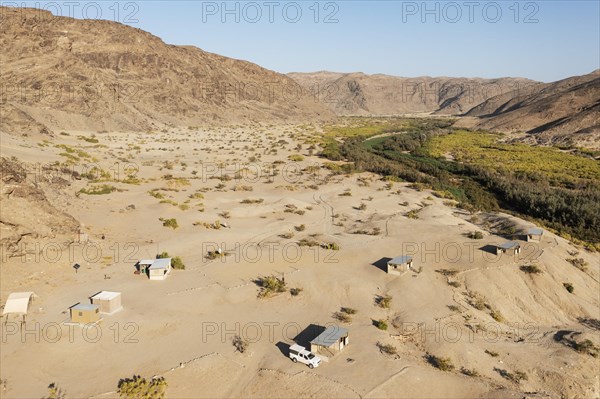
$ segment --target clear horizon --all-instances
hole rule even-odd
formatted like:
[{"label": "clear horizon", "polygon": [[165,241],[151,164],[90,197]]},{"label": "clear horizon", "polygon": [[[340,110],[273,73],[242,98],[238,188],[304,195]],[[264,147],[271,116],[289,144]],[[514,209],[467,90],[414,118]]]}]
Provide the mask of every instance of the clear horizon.
[{"label": "clear horizon", "polygon": [[294,1],[178,1],[168,2],[159,0],[131,2],[98,1],[69,2],[0,2],[8,6],[27,6],[46,9],[57,15],[117,21],[146,31],[173,45],[190,45],[225,56],[249,61],[281,73],[327,71],[345,73],[358,72],[406,77],[422,76],[484,78],[519,77],[548,82],[589,73],[600,68],[600,6],[598,1],[484,1],[430,2],[412,1],[324,1],[318,2]]}]

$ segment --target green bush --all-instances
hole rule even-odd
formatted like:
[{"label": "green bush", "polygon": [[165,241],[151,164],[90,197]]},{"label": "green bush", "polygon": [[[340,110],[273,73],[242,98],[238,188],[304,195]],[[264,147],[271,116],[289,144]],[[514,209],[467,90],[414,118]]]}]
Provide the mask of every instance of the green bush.
[{"label": "green bush", "polygon": [[[171,257],[171,264],[174,269],[180,270],[184,270],[185,266],[181,258],[177,256],[175,257]],[[163,253],[157,255],[156,258],[159,259],[164,258],[168,258],[170,257],[168,253],[166,252],[161,252]]]},{"label": "green bush", "polygon": [[167,381],[162,377],[154,377],[149,380],[138,375],[135,375],[131,378],[121,379],[118,384],[118,388],[117,392],[122,399],[164,399],[167,387]]},{"label": "green bush", "polygon": [[388,329],[388,325],[386,321],[386,320],[381,319],[379,320],[374,321],[374,325],[379,329],[384,331]]},{"label": "green bush", "polygon": [[565,282],[567,283],[563,283],[563,285],[565,288],[569,293],[573,293],[574,291],[574,287],[571,283]]},{"label": "green bush", "polygon": [[161,218],[158,219],[162,222],[163,222],[163,226],[166,227],[173,228],[171,229],[176,229],[179,227],[176,219],[174,218],[167,219]]}]

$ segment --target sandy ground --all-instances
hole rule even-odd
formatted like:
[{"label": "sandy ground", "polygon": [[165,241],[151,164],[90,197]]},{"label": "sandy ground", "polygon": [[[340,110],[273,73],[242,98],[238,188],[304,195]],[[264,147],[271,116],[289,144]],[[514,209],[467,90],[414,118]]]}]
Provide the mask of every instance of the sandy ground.
[{"label": "sandy ground", "polygon": [[[524,243],[521,255],[497,257],[479,248],[506,241],[471,223],[470,218],[427,191],[416,191],[401,183],[390,184],[371,174],[332,175],[319,158],[307,154],[312,131],[302,126],[258,126],[142,134],[122,133],[96,134],[97,144],[76,137],[93,137],[88,131],[60,135],[49,145],[40,146],[41,139],[2,136],[2,156],[15,156],[26,163],[66,161],[56,143],[87,151],[91,158],[74,166],[79,172],[92,161],[111,173],[110,181],[95,184],[73,179],[66,190],[47,190],[52,205],[76,217],[90,237],[88,244],[74,244],[56,254],[2,260],[1,302],[13,291],[33,290],[38,294],[23,329],[11,318],[2,327],[1,370],[4,398],[40,397],[54,381],[71,397],[115,397],[118,379],[138,374],[148,377],[162,374],[169,384],[167,397],[510,397],[528,392],[539,397],[596,397],[600,394],[597,359],[577,352],[553,338],[558,331],[580,331],[598,344],[598,330],[580,321],[600,318],[599,256],[579,249],[579,255],[590,264],[584,273],[565,261],[576,248],[547,231],[540,243]],[[290,361],[286,349],[306,326],[339,323],[332,317],[342,306],[358,310],[346,327],[350,332],[350,343],[343,351],[314,370]],[[101,290],[122,291],[124,310],[104,317],[98,327],[85,329],[63,325],[68,307]],[[135,262],[164,251],[183,259],[187,270],[176,270],[164,281],[152,281],[133,273]],[[285,292],[269,299],[259,299],[255,278],[272,274],[283,276],[288,286],[304,289],[297,297]],[[412,253],[416,271],[397,276],[383,272],[381,259]],[[446,372],[435,369],[425,358],[426,353],[449,358],[456,369]],[[106,183],[123,190],[104,195],[75,194],[82,188]],[[338,251],[296,245],[303,237],[341,246]],[[236,333],[251,341],[246,354],[236,353],[230,341]],[[229,255],[213,261],[205,259],[207,251],[222,247]],[[377,295],[392,295],[392,306],[385,310],[374,303]],[[501,376],[502,372],[525,372],[528,378],[518,383]],[[380,353],[377,343],[395,345],[397,356]],[[543,273],[529,276],[519,266],[537,264]],[[178,229],[165,228],[159,218],[177,218]],[[483,240],[470,240],[465,234],[479,229],[485,234]],[[208,229],[202,223],[225,222],[230,228]],[[479,310],[470,304],[477,295],[489,306]],[[385,332],[372,324],[381,318],[390,326]],[[114,182],[135,175],[140,184]],[[421,209],[416,220],[405,216],[406,212]],[[443,268],[457,271],[449,277],[435,271]],[[288,160],[290,154],[304,154],[304,161]],[[352,234],[379,228],[379,235]],[[567,281],[576,288],[572,295],[562,285]],[[466,376],[460,368],[477,371],[477,376]],[[158,199],[148,193],[155,189],[165,197]],[[262,199],[262,203],[241,203],[246,199]],[[71,266],[76,262],[83,265],[76,274]],[[498,321],[489,316],[493,311],[501,315]],[[522,228],[532,224],[515,219]]]}]

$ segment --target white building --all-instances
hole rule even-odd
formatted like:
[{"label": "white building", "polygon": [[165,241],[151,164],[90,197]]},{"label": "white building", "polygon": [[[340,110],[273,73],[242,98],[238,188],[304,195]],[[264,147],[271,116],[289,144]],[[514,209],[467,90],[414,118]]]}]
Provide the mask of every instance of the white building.
[{"label": "white building", "polygon": [[150,280],[165,280],[172,270],[171,258],[163,258],[159,259],[155,259],[150,267],[148,268],[149,272],[149,276]]}]

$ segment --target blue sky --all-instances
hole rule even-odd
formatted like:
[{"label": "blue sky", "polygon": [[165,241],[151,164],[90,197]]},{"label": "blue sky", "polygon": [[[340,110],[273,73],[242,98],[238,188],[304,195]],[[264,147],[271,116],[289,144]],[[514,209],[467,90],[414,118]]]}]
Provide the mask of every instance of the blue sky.
[{"label": "blue sky", "polygon": [[[519,76],[545,81],[552,81],[575,75],[588,73],[600,67],[600,8],[599,1],[443,1],[275,1],[152,1],[112,1],[81,2],[71,8],[72,16],[95,18],[100,10],[103,19],[117,20],[153,33],[168,43],[194,45],[208,51],[253,62],[279,72],[328,70],[346,72],[382,73],[401,76],[443,76],[490,77]],[[69,15],[69,2],[37,2],[38,7],[51,9],[50,3],[61,5],[60,14]]]}]

